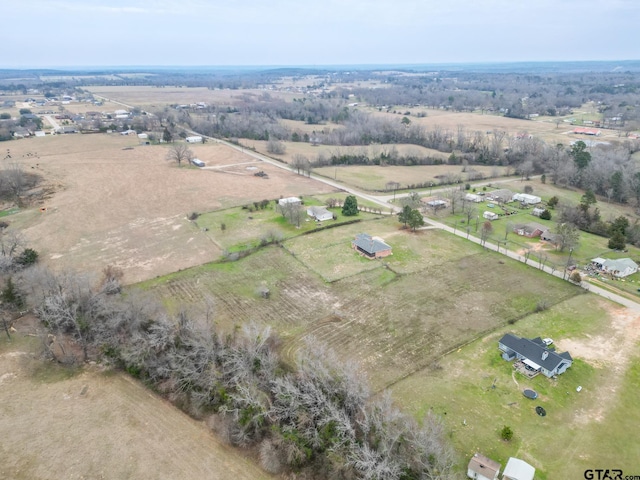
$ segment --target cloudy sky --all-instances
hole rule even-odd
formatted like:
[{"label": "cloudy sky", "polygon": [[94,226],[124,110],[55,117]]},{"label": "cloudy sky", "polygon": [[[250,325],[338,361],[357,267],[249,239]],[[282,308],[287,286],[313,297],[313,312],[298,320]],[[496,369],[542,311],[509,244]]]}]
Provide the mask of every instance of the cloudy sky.
[{"label": "cloudy sky", "polygon": [[310,65],[397,64],[573,60],[613,60],[640,59],[640,0],[179,0],[0,0],[2,23],[0,38],[4,47],[0,59],[0,68],[15,67],[163,65]]}]

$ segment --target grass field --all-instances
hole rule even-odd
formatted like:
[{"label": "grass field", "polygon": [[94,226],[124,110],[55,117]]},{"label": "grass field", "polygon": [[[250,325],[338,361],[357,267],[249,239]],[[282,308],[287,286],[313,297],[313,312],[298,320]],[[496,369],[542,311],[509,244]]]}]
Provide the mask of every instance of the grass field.
[{"label": "grass field", "polygon": [[[425,166],[351,166],[323,167],[314,169],[314,173],[336,180],[348,185],[367,191],[380,191],[387,192],[386,184],[392,180],[401,184],[400,188],[405,189],[412,184],[426,184],[433,183],[435,187],[448,175],[458,176],[462,182],[467,182],[469,173],[463,171],[463,166],[443,165]],[[494,175],[504,175],[505,167],[473,166],[474,170],[483,174],[486,178],[490,178]]]},{"label": "grass field", "polygon": [[[270,247],[237,262],[206,265],[147,282],[142,287],[151,290],[174,306],[181,302],[193,304],[207,296],[212,296],[218,322],[230,328],[250,320],[271,325],[284,336],[286,356],[295,351],[303,338],[311,335],[322,339],[346,357],[363,363],[376,389],[385,387],[416,370],[437,360],[442,354],[483,334],[534,311],[540,303],[554,304],[579,293],[578,288],[515,262],[505,261],[500,256],[436,230],[426,230],[416,234],[400,230],[396,219],[382,219],[319,232],[284,242],[284,248]],[[382,236],[396,250],[396,254],[381,261],[366,261],[350,248],[350,240],[366,226],[368,233]],[[266,301],[256,291],[261,285],[269,288],[272,296]]]},{"label": "grass field", "polygon": [[[640,456],[628,427],[640,419],[640,406],[631,402],[628,393],[640,387],[638,363],[638,318],[621,309],[617,309],[593,297],[582,295],[521,320],[514,326],[505,327],[448,355],[439,362],[438,368],[426,369],[393,386],[394,397],[419,417],[431,410],[443,416],[458,450],[461,470],[472,454],[478,451],[502,463],[503,467],[510,456],[521,458],[535,466],[537,479],[581,478],[586,468],[604,468],[611,463],[631,474],[640,462]],[[555,339],[559,351],[569,350],[575,361],[570,369],[553,381],[541,375],[531,380],[513,372],[511,364],[501,359],[496,342],[507,331],[525,337],[549,336]],[[514,439],[507,443],[500,439],[499,431],[506,424],[514,430]],[[539,398],[533,402],[521,395],[524,388],[531,388],[538,392]],[[547,410],[547,416],[542,418],[535,414],[534,409],[539,404]],[[576,392],[577,385],[583,387],[580,393]]]},{"label": "grass field", "polygon": [[[306,215],[306,207],[314,205],[326,205],[319,199],[309,196],[303,198],[305,211],[299,226],[290,224],[281,214],[276,211],[275,202],[270,202],[266,209],[251,210],[240,207],[213,211],[200,215],[194,222],[217,246],[231,252],[241,250],[245,250],[256,247],[264,239],[285,239],[302,235],[315,230],[329,226],[334,227],[342,223],[357,220],[364,221],[379,217],[373,213],[361,212],[356,217],[346,217],[342,215],[340,207],[328,209],[336,216],[336,220],[330,220],[322,222],[316,222]],[[333,196],[344,200],[345,194]]]},{"label": "grass field", "polygon": [[25,328],[18,322],[18,331],[9,342],[4,334],[0,339],[0,448],[3,460],[0,466],[0,478],[13,480],[96,479],[114,480],[147,478],[168,479],[187,478],[191,479],[250,480],[271,478],[239,451],[220,442],[204,422],[195,421],[152,392],[145,386],[126,375],[95,366],[82,369],[71,369],[46,362],[39,358],[41,338],[25,335],[34,333],[31,327]]}]

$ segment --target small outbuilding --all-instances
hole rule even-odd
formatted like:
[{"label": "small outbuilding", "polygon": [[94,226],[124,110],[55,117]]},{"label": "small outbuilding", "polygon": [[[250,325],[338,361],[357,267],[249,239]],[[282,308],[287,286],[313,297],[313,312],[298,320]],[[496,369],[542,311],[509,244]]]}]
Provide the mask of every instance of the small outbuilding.
[{"label": "small outbuilding", "polygon": [[320,222],[333,219],[333,214],[324,207],[320,206],[311,206],[307,208],[307,215],[311,217]]},{"label": "small outbuilding", "polygon": [[362,255],[370,259],[383,258],[392,255],[392,247],[384,242],[383,240],[377,237],[373,237],[365,233],[359,233],[352,242],[352,247]]},{"label": "small outbuilding", "polygon": [[469,462],[467,473],[468,478],[476,480],[497,480],[501,466],[499,463],[476,452]]},{"label": "small outbuilding", "polygon": [[190,137],[186,137],[185,140],[188,143],[202,143],[203,141],[203,137],[201,136],[188,136]]},{"label": "small outbuilding", "polygon": [[201,160],[197,158],[193,158],[192,160],[191,158],[191,163],[196,166],[199,167],[204,167],[205,165],[205,163]]},{"label": "small outbuilding", "polygon": [[524,461],[513,457],[510,457],[504,470],[503,475],[503,480],[533,480],[535,475],[535,468]]},{"label": "small outbuilding", "polygon": [[493,212],[487,211],[486,210],[483,214],[483,218],[484,218],[491,221],[496,220],[499,218],[499,215]]}]

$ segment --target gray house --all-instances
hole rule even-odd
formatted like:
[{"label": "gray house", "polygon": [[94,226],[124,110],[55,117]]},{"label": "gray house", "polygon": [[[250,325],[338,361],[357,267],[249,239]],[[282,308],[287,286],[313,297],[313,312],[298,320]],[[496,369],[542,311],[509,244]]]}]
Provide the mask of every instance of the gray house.
[{"label": "gray house", "polygon": [[521,338],[511,334],[505,334],[499,341],[499,348],[502,352],[502,359],[509,361],[516,359],[520,360],[529,370],[541,373],[548,377],[552,377],[565,372],[572,364],[573,360],[570,354],[566,352],[559,354],[552,348],[547,347],[540,337],[532,339]]}]

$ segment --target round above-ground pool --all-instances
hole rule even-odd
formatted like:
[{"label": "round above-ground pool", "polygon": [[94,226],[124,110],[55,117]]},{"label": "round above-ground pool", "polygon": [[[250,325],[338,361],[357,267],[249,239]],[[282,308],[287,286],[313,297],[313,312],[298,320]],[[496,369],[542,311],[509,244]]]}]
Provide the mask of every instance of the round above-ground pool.
[{"label": "round above-ground pool", "polygon": [[523,392],[523,395],[528,398],[531,399],[536,399],[538,396],[537,392],[536,392],[533,390],[529,389],[525,389]]}]

